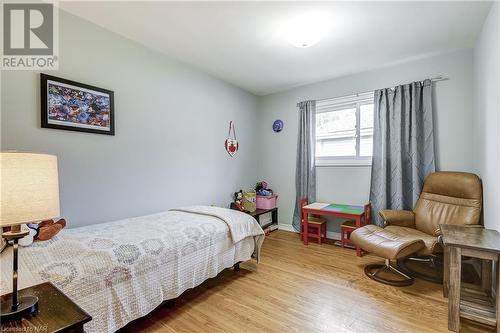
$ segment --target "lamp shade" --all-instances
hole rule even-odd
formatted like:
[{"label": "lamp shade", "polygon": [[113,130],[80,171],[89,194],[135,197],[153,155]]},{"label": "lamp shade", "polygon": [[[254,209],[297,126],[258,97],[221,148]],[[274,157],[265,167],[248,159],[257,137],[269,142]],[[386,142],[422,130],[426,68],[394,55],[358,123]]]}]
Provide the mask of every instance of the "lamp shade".
[{"label": "lamp shade", "polygon": [[11,152],[2,152],[0,156],[0,226],[10,226],[25,223],[31,223],[60,216],[58,174],[57,157],[53,155],[31,153]]}]

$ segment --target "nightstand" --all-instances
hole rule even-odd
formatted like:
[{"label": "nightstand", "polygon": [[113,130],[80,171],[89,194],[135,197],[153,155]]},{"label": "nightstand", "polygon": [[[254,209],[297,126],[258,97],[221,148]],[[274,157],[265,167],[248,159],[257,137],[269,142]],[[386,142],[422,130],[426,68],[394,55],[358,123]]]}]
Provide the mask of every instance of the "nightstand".
[{"label": "nightstand", "polygon": [[[46,333],[59,332],[70,333],[83,332],[83,325],[93,318],[72,301],[59,289],[49,282],[46,282],[41,284],[26,288],[18,291],[20,296],[30,294],[39,298],[38,312],[21,320],[17,321],[2,323],[0,327],[0,332],[42,332]],[[1,302],[10,301],[10,294],[0,296]]]},{"label": "nightstand", "polygon": [[[256,211],[252,212],[245,212],[248,214],[254,217],[259,223],[263,230],[267,229],[270,231],[276,230],[278,227],[278,209],[276,206],[275,208],[267,209],[256,209]],[[271,214],[271,221],[261,221],[261,216],[267,214]],[[239,210],[235,205],[233,202],[230,205],[230,209],[236,210],[240,211]]]}]

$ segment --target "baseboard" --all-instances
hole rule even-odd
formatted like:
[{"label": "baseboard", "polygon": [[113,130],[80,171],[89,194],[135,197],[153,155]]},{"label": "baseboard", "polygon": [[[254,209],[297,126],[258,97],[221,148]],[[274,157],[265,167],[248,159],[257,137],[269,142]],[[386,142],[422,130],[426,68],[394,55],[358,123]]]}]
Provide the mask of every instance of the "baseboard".
[{"label": "baseboard", "polygon": [[[278,224],[278,229],[281,230],[293,232],[297,232],[293,227],[291,224]],[[340,233],[327,231],[327,238],[330,239],[336,240],[340,240],[341,236]]]},{"label": "baseboard", "polygon": [[291,224],[278,224],[278,229],[281,230],[293,232],[297,232],[293,227]]},{"label": "baseboard", "polygon": [[328,239],[339,240],[341,239],[341,234],[337,232],[333,232],[327,231],[327,237]]}]

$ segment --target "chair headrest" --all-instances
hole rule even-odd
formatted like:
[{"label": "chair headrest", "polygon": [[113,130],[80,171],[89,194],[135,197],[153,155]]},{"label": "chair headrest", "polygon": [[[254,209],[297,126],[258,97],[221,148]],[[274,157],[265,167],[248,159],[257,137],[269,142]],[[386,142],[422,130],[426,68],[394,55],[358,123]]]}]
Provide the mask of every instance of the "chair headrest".
[{"label": "chair headrest", "polygon": [[463,172],[457,172],[442,171],[438,172],[435,172],[429,175],[424,182],[423,191],[424,192],[460,198],[469,199],[482,200],[482,186],[480,178],[476,174]]}]

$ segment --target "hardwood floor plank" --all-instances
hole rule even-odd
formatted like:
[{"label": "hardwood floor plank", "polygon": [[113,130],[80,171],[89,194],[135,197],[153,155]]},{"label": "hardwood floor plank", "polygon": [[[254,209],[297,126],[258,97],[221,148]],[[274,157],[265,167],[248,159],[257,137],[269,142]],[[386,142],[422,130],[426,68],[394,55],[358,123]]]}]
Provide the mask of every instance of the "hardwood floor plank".
[{"label": "hardwood floor plank", "polygon": [[[239,273],[228,269],[194,289],[188,291],[179,297],[174,308],[160,307],[145,317],[137,320],[123,328],[121,332],[171,333],[186,332],[339,332],[398,332],[427,332],[432,333],[447,332],[447,300],[443,298],[441,286],[418,279],[411,287],[398,288],[378,283],[367,278],[362,270],[366,264],[379,262],[383,259],[370,255],[358,258],[353,250],[340,248],[329,244],[318,245],[310,242],[307,247],[301,243],[297,234],[283,231],[276,231],[266,238],[262,251],[262,262],[258,265],[252,261],[242,263]],[[474,325],[463,319],[461,332],[494,332],[485,326]]]}]

